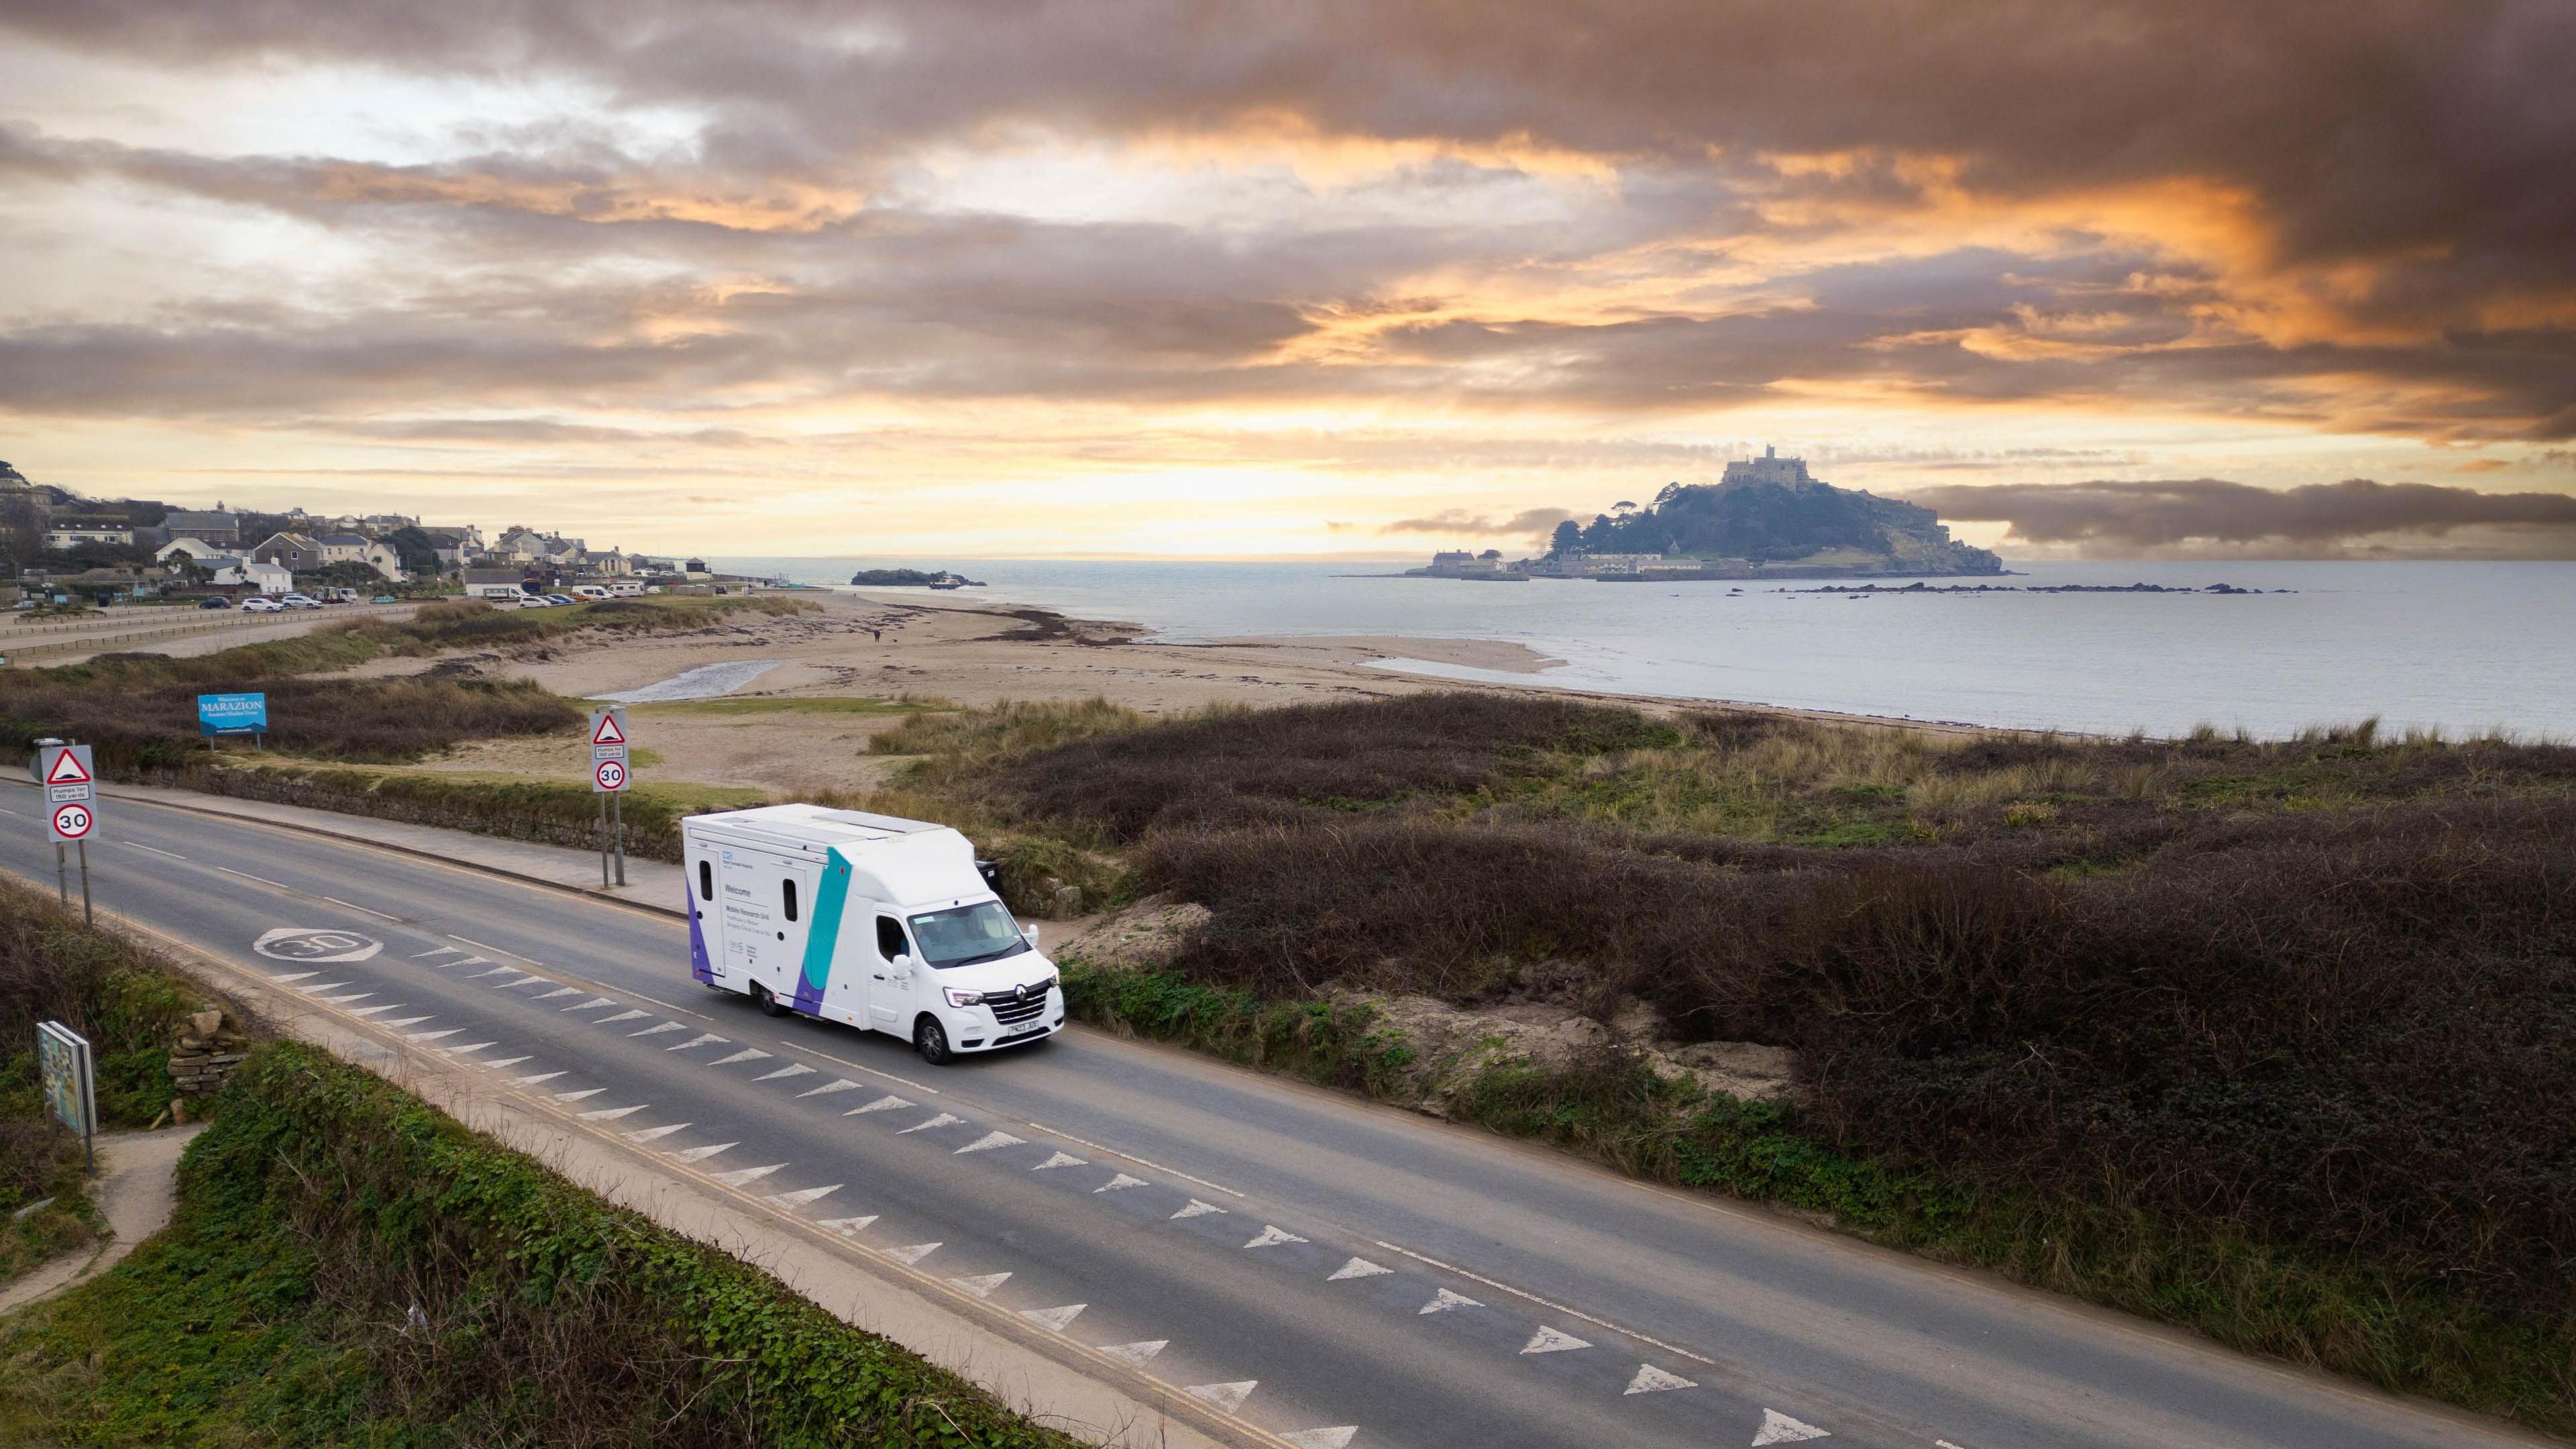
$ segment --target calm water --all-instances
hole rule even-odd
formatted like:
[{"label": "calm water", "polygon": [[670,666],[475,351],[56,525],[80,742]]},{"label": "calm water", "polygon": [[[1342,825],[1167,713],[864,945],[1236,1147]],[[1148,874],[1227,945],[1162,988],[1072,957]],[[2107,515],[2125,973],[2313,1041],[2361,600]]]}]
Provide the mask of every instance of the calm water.
[{"label": "calm water", "polygon": [[2576,737],[2576,563],[2070,563],[2013,565],[2028,575],[1999,583],[2210,584],[2296,591],[2255,596],[2008,595],[1849,599],[1774,591],[1808,585],[1493,583],[1352,577],[1387,565],[733,558],[719,567],[837,585],[858,567],[954,567],[991,587],[923,598],[1035,604],[1081,617],[1135,621],[1176,642],[1244,635],[1395,635],[1515,640],[1567,664],[1530,677],[1407,662],[1402,667],[1428,674],[2025,727],[2178,733],[2202,722],[2269,735],[2375,715],[2388,725]]}]

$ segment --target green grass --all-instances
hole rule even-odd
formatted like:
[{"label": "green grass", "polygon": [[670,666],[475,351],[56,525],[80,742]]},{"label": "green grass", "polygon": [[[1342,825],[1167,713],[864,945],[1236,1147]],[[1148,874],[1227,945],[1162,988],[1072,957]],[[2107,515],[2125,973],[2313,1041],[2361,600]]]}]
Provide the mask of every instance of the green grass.
[{"label": "green grass", "polygon": [[363,1072],[300,1045],[273,1044],[253,1056],[227,1091],[217,1121],[186,1153],[174,1225],[104,1277],[0,1327],[0,1442],[57,1446],[342,1444],[404,1449],[493,1444],[564,1446],[864,1445],[1068,1449],[1074,1441],[1021,1419],[984,1393],[886,1340],[845,1326],[756,1269],[615,1209]]}]

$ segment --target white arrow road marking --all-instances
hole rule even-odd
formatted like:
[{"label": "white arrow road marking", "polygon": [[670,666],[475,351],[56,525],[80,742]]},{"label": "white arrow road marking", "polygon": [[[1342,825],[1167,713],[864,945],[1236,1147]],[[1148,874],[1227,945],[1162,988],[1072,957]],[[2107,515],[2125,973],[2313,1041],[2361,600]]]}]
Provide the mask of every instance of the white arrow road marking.
[{"label": "white arrow road marking", "polygon": [[631,1008],[616,1015],[595,1019],[597,1024],[613,1024],[629,1020],[646,1018],[650,1014],[641,1010]]},{"label": "white arrow road marking", "polygon": [[[532,975],[519,982],[511,984],[510,989],[518,989],[531,986],[553,986],[558,985],[550,979],[540,976]],[[546,999],[542,997],[533,999]]]},{"label": "white arrow road marking", "polygon": [[1540,1326],[1520,1351],[1523,1355],[1585,1349],[1595,1345],[1550,1327]]},{"label": "white arrow road marking", "polygon": [[594,996],[589,1000],[558,1009],[567,1012],[592,1009],[605,1006],[614,1006],[620,1004],[613,999],[602,996]]},{"label": "white arrow road marking", "polygon": [[961,1155],[1014,1145],[1022,1145],[1025,1140],[1004,1132],[996,1130],[988,1133],[974,1142],[958,1149],[951,1155]]},{"label": "white arrow road marking", "polygon": [[403,1007],[404,1003],[393,1003],[355,1009],[349,1015],[362,1018]]},{"label": "white arrow road marking", "polygon": [[1460,1308],[1485,1306],[1478,1301],[1471,1299],[1447,1289],[1436,1289],[1435,1297],[1418,1310],[1418,1316],[1446,1312]]},{"label": "white arrow road marking", "polygon": [[684,1024],[673,1021],[666,1021],[658,1025],[633,1033],[626,1034],[631,1038],[640,1038],[687,1030]]},{"label": "white arrow road marking", "polygon": [[638,1104],[630,1107],[599,1109],[578,1114],[579,1120],[617,1120],[642,1110],[649,1104]]},{"label": "white arrow road marking", "polygon": [[1227,1210],[1194,1198],[1182,1208],[1170,1216],[1172,1220],[1185,1219],[1214,1214],[1226,1214]]},{"label": "white arrow road marking", "polygon": [[439,947],[431,951],[416,954],[409,959],[420,960],[447,954],[464,954],[457,947]]},{"label": "white arrow road marking", "polygon": [[441,1049],[451,1055],[462,1057],[491,1047],[498,1044],[492,1040],[479,1043],[453,1046]]},{"label": "white arrow road marking", "polygon": [[1114,1175],[1109,1182],[1093,1190],[1095,1194],[1147,1185],[1145,1180],[1121,1172]]},{"label": "white arrow road marking", "polygon": [[819,1095],[824,1095],[857,1088],[860,1084],[845,1078],[837,1078],[830,1083],[797,1094],[798,1099]]},{"label": "white arrow road marking", "polygon": [[463,956],[459,961],[433,963],[436,969],[449,969],[456,966],[481,964],[486,965],[494,964],[488,958],[471,954]]},{"label": "white arrow road marking", "polygon": [[[295,989],[308,994],[317,994],[321,992],[336,990],[355,983],[345,980],[340,982],[326,983],[318,983],[313,985],[299,986]],[[309,975],[317,973],[305,973]]]},{"label": "white arrow road marking", "polygon": [[815,1069],[805,1064],[791,1064],[755,1078],[756,1082],[765,1081],[812,1073]]},{"label": "white arrow road marking", "polygon": [[1020,1316],[1055,1332],[1062,1333],[1069,1323],[1086,1308],[1088,1304],[1076,1303],[1045,1309],[1021,1311]]},{"label": "white arrow road marking", "polygon": [[692,1164],[721,1153],[738,1144],[733,1142],[728,1142],[669,1152],[667,1155],[679,1162]]},{"label": "white arrow road marking", "polygon": [[905,1135],[946,1125],[957,1125],[963,1123],[963,1119],[948,1113],[943,1112],[919,1124],[899,1131],[898,1135]]},{"label": "white arrow road marking", "polygon": [[846,1115],[859,1115],[886,1110],[912,1107],[915,1104],[897,1096],[887,1095],[843,1114]]},{"label": "white arrow road marking", "polygon": [[1358,1257],[1352,1257],[1339,1269],[1329,1275],[1327,1281],[1337,1281],[1383,1275],[1394,1271]]},{"label": "white arrow road marking", "polygon": [[1826,1431],[1766,1408],[1762,1427],[1750,1444],[1758,1446],[1807,1441],[1832,1437]]},{"label": "white arrow road marking", "polygon": [[787,1164],[782,1162],[768,1165],[735,1170],[715,1175],[714,1180],[723,1185],[738,1187],[780,1170]]},{"label": "white arrow road marking", "polygon": [[514,1084],[523,1085],[537,1085],[557,1078],[565,1074],[564,1069],[521,1077],[514,1079]]},{"label": "white arrow road marking", "polygon": [[1641,1393],[1697,1388],[1696,1383],[1649,1364],[1642,1364],[1623,1393],[1628,1396]]},{"label": "white arrow road marking", "polygon": [[606,1087],[591,1088],[554,1094],[557,1100],[569,1102],[581,1101],[604,1092]]},{"label": "white arrow road marking", "polygon": [[1059,1150],[1055,1152],[1048,1160],[1037,1165],[1031,1170],[1036,1171],[1047,1170],[1065,1166],[1087,1165],[1086,1161]]},{"label": "white arrow road marking", "polygon": [[499,1069],[517,1065],[531,1059],[528,1055],[510,1058],[480,1062],[475,1064],[488,1069]]},{"label": "white arrow road marking", "polygon": [[1284,1441],[1301,1449],[1346,1449],[1357,1433],[1357,1426],[1335,1426],[1314,1429],[1284,1436]]},{"label": "white arrow road marking", "polygon": [[1247,1249],[1257,1248],[1287,1243],[1305,1243],[1309,1240],[1266,1223],[1261,1233],[1243,1245]]},{"label": "white arrow road marking", "polygon": [[907,1265],[914,1265],[943,1245],[937,1241],[912,1245],[878,1250],[885,1256]]},{"label": "white arrow road marking", "polygon": [[638,1142],[650,1142],[678,1133],[693,1124],[684,1122],[628,1132],[624,1135],[630,1140]]},{"label": "white arrow road marking", "polygon": [[391,1028],[395,1028],[413,1025],[432,1019],[430,1015],[420,1015],[411,1017],[396,1019],[388,1019],[377,1024]]},{"label": "white arrow road marking", "polygon": [[1153,1340],[1101,1347],[1097,1351],[1139,1368],[1162,1351],[1168,1344],[1168,1340]]},{"label": "white arrow road marking", "polygon": [[952,1278],[947,1281],[979,1298],[988,1297],[991,1292],[1012,1276],[1011,1272],[1005,1271],[981,1276]]},{"label": "white arrow road marking", "polygon": [[817,1225],[847,1236],[854,1236],[877,1220],[877,1214],[819,1221]]},{"label": "white arrow road marking", "polygon": [[464,1028],[450,1028],[436,1031],[406,1033],[403,1039],[413,1041],[435,1041],[461,1032]]},{"label": "white arrow road marking", "polygon": [[839,1190],[842,1184],[824,1186],[771,1195],[765,1201],[784,1208],[796,1208],[818,1200]]},{"label": "white arrow road marking", "polygon": [[480,979],[491,976],[505,974],[523,977],[528,974],[517,970],[517,968],[505,966],[495,966],[490,970],[473,974],[466,979]]},{"label": "white arrow road marking", "polygon": [[541,1001],[561,998],[568,995],[579,995],[584,994],[582,988],[572,987],[561,987],[556,990],[532,999]]},{"label": "white arrow road marking", "polygon": [[728,1065],[738,1062],[768,1058],[773,1054],[764,1050],[753,1048],[747,1048],[708,1064],[712,1066]]},{"label": "white arrow road marking", "polygon": [[312,971],[293,973],[273,974],[268,978],[272,981],[283,984],[288,984],[305,980],[320,973]]},{"label": "white arrow road marking", "polygon": [[345,1004],[366,999],[376,993],[370,992],[362,992],[341,996],[319,998],[329,1004]]},{"label": "white arrow road marking", "polygon": [[729,1039],[713,1033],[702,1033],[685,1042],[665,1048],[666,1052],[685,1050],[708,1044],[729,1044]]},{"label": "white arrow road marking", "polygon": [[1258,1380],[1245,1380],[1228,1383],[1209,1384],[1185,1387],[1184,1392],[1218,1407],[1229,1414],[1238,1409],[1257,1385]]}]

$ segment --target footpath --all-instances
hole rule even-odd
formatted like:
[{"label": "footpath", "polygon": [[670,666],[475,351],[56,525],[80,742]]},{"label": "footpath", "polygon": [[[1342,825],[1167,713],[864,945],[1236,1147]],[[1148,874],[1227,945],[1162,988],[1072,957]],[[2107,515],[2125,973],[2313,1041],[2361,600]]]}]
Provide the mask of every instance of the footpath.
[{"label": "footpath", "polygon": [[176,1170],[181,1154],[205,1124],[200,1123],[170,1129],[103,1136],[95,1140],[100,1172],[96,1185],[99,1206],[110,1231],[105,1244],[67,1254],[0,1289],[0,1315],[53,1296],[110,1269],[170,1221],[176,1206]]}]

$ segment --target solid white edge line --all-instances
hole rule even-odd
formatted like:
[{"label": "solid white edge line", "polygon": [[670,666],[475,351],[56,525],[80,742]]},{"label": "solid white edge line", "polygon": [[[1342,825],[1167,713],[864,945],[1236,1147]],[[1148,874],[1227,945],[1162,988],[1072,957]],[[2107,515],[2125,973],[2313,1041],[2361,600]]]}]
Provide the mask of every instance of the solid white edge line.
[{"label": "solid white edge line", "polygon": [[1480,1275],[1383,1240],[1373,1240],[1377,1246],[1413,1259],[1432,1267],[1514,1295],[1547,1308],[1573,1317],[1700,1364],[1717,1367],[1717,1361],[1585,1312],[1515,1287],[1507,1283]]},{"label": "solid white edge line", "polygon": [[1249,1198],[1245,1192],[1158,1164],[1146,1159],[1114,1149],[1032,1121],[1024,1121],[1024,1126],[1078,1143],[1094,1150],[1131,1161],[1155,1171],[1179,1178],[1240,1198]]}]

